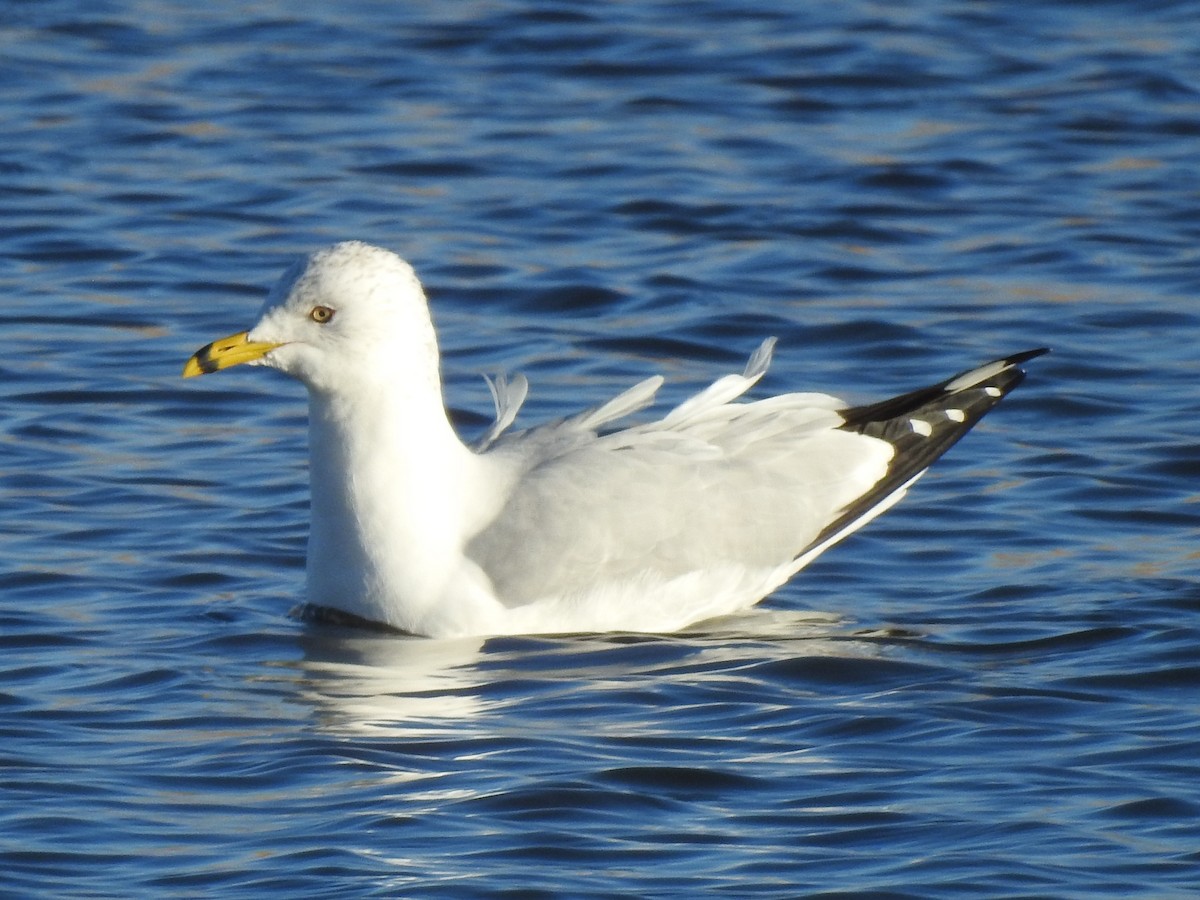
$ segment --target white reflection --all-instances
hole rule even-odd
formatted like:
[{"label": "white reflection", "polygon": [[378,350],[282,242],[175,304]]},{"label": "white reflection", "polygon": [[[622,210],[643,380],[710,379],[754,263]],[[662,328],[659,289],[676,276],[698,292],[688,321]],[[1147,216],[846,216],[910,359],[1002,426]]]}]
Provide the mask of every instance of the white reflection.
[{"label": "white reflection", "polygon": [[[699,624],[687,631],[669,635],[613,634],[497,638],[486,649],[484,638],[438,640],[324,625],[310,628],[300,641],[305,655],[301,662],[303,695],[314,705],[322,728],[354,736],[442,737],[452,732],[458,740],[489,711],[520,700],[521,695],[488,690],[500,681],[554,683],[537,691],[541,703],[553,703],[560,694],[610,690],[641,681],[661,685],[681,679],[689,684],[741,680],[743,666],[773,659],[822,656],[878,657],[885,634],[853,633],[844,618],[823,612],[760,609]],[[633,647],[659,644],[657,651],[629,653]]]},{"label": "white reflection", "polygon": [[487,706],[477,690],[487,677],[475,668],[483,643],[481,639],[434,640],[337,628],[314,628],[302,638],[305,697],[315,704],[324,727],[341,732],[412,737],[444,732],[448,722],[459,725],[478,716]]}]

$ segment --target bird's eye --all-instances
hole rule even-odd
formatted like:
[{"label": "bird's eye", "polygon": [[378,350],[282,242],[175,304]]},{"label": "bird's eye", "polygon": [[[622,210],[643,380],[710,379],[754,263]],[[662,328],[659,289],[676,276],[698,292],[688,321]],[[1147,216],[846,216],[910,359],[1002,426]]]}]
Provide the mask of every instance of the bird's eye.
[{"label": "bird's eye", "polygon": [[319,305],[313,307],[309,314],[310,319],[319,324],[325,324],[331,321],[335,314],[335,310],[327,306]]}]

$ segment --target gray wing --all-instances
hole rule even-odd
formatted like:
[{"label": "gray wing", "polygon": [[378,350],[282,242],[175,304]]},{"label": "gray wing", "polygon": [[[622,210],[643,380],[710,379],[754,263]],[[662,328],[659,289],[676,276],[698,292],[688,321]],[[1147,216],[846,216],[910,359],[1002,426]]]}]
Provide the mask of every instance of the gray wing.
[{"label": "gray wing", "polygon": [[512,487],[498,514],[468,544],[467,553],[491,579],[498,597],[513,606],[548,597],[585,593],[596,586],[654,575],[664,579],[729,565],[769,571],[780,567],[812,543],[834,517],[883,478],[894,450],[886,440],[843,429],[838,400],[820,394],[790,394],[752,403],[731,403],[760,378],[769,362],[772,341],[761,346],[742,375],[728,375],[655,422],[598,436],[595,428],[650,402],[659,380],[645,382],[605,405],[567,421],[506,439],[492,450],[498,468],[509,468]]},{"label": "gray wing", "polygon": [[585,595],[595,587],[655,575],[665,581],[679,575],[734,566],[771,571],[800,566],[895,502],[911,483],[1023,380],[1019,364],[1047,351],[1036,349],[991,362],[934,385],[874,404],[849,409],[825,394],[788,394],[753,403],[731,403],[759,379],[769,364],[772,340],[758,350],[742,375],[725,377],[655,422],[597,437],[594,428],[649,403],[660,382],[649,380],[597,409],[509,442],[496,456],[512,488],[498,515],[469,542],[468,553],[492,579],[499,597],[512,606],[551,596]]}]

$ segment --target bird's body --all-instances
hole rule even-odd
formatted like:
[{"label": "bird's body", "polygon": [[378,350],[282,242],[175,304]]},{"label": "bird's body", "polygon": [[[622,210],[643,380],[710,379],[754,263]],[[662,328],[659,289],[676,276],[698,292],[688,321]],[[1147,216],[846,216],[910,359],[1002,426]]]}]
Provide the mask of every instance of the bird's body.
[{"label": "bird's body", "polygon": [[524,379],[493,383],[498,421],[476,448],[462,443],[449,422],[442,398],[437,345],[423,292],[410,266],[389,251],[349,241],[314,254],[284,274],[253,330],[210,345],[193,356],[184,374],[198,374],[246,361],[273,366],[304,381],[310,396],[311,529],[307,565],[307,603],[423,635],[606,631],[667,631],[749,607],[784,582],[816,555],[894,503],[924,470],[1022,379],[1016,364],[1042,351],[1020,354],[891,401],[853,409],[823,394],[786,394],[750,403],[738,400],[766,372],[773,340],[759,348],[742,374],[727,376],[656,421],[612,431],[613,422],[648,405],[662,379],[649,379],[602,406],[524,432],[505,432],[525,395]]}]

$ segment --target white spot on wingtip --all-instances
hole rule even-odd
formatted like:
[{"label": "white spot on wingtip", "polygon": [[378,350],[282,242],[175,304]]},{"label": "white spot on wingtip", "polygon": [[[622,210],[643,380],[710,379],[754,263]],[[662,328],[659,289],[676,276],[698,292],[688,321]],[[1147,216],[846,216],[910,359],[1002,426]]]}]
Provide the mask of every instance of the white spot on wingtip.
[{"label": "white spot on wingtip", "polygon": [[928,422],[916,418],[908,420],[913,432],[924,437],[929,437],[932,433],[932,425]]},{"label": "white spot on wingtip", "polygon": [[946,409],[944,413],[947,419],[954,422],[961,423],[965,421],[965,413],[959,409]]},{"label": "white spot on wingtip", "polygon": [[998,388],[994,386],[988,386],[984,388],[984,391],[988,396],[997,398],[1002,396],[1002,391]]}]

